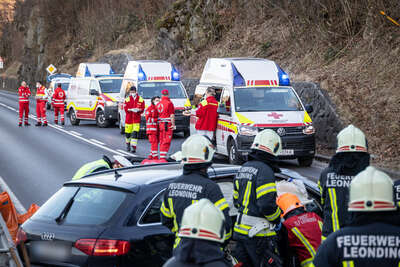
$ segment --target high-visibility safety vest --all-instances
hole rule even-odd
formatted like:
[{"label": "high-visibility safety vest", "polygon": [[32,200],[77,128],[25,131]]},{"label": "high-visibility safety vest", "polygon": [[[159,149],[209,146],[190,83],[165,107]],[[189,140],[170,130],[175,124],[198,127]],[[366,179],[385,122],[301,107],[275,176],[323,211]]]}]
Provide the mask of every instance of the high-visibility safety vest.
[{"label": "high-visibility safety vest", "polygon": [[313,260],[316,254],[316,252],[321,243],[321,239],[322,219],[316,214],[312,212],[305,212],[305,213],[293,216],[284,221],[283,224],[287,230],[288,234],[288,238],[289,246],[295,249],[297,255],[302,267],[306,267],[311,266]]},{"label": "high-visibility safety vest", "polygon": [[37,102],[46,102],[47,100],[45,99],[46,93],[46,88],[43,86],[39,87],[41,88],[37,88],[36,95],[36,97],[40,97],[41,98],[37,99]]},{"label": "high-visibility safety vest", "polygon": [[31,91],[30,91],[29,87],[21,87],[23,86],[19,87],[18,91],[19,99],[19,103],[29,103],[29,96],[31,95]]},{"label": "high-visibility safety vest", "polygon": [[218,115],[217,111],[218,107],[218,103],[214,97],[215,96],[209,96],[199,104],[199,108],[196,112],[196,116],[199,118],[195,126],[196,129],[198,130],[215,131],[217,126],[217,121]]},{"label": "high-visibility safety vest", "polygon": [[105,160],[101,159],[96,161],[90,162],[82,166],[75,174],[72,179],[73,180],[77,180],[85,176],[94,172],[110,169],[111,168],[107,162]]},{"label": "high-visibility safety vest", "polygon": [[146,132],[148,135],[151,134],[158,134],[158,111],[155,105],[150,105],[146,110],[145,114],[146,122]]}]

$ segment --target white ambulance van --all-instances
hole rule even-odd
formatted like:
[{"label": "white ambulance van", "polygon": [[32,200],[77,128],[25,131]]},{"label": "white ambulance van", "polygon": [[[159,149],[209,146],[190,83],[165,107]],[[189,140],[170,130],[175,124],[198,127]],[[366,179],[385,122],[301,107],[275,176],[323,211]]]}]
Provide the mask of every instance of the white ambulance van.
[{"label": "white ambulance van", "polygon": [[[124,78],[120,91],[120,97],[121,101],[118,108],[119,118],[119,122],[121,133],[124,133],[125,121],[125,112],[123,106],[124,100],[128,94],[129,89],[133,84],[137,89],[139,95],[144,99],[146,108],[151,104],[151,98],[154,96],[161,96],[161,91],[166,88],[169,92],[169,96],[175,108],[175,116],[176,132],[183,132],[185,136],[189,136],[189,116],[184,116],[183,112],[191,107],[186,91],[180,79],[180,74],[170,62],[159,60],[139,60],[135,61],[129,61],[125,71]],[[140,126],[142,131],[145,131],[146,125],[143,112],[142,122]]]},{"label": "white ambulance van", "polygon": [[[195,89],[195,106],[203,96],[207,87],[213,86],[216,90],[219,103],[218,111],[219,115],[216,133],[216,139],[217,153],[228,156],[230,163],[239,164],[246,159],[255,136],[260,131],[267,128],[272,129],[280,135],[283,143],[283,150],[279,157],[283,159],[298,159],[300,166],[308,166],[312,164],[315,152],[315,132],[308,112],[312,112],[312,106],[304,106],[294,89],[290,85],[289,76],[274,62],[269,60],[256,58],[209,58],[205,66],[199,84]],[[195,124],[197,120],[193,109],[190,120],[190,128],[191,134],[195,133]]]},{"label": "white ambulance van", "polygon": [[95,121],[98,126],[103,128],[115,124],[118,118],[118,102],[119,94],[123,78],[122,75],[116,74],[112,74],[114,73],[109,64],[105,63],[80,63],[76,77],[70,79],[70,83],[68,91],[66,111],[72,125],[79,125],[81,120],[90,120]]}]

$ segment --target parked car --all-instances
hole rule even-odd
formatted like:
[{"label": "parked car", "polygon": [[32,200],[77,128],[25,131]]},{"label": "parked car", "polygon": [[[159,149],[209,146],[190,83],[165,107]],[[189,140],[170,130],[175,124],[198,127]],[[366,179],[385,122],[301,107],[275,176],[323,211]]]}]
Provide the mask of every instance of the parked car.
[{"label": "parked car", "polygon": [[[161,266],[171,255],[174,236],[160,221],[160,209],[163,193],[170,182],[182,173],[182,165],[177,163],[167,163],[155,165],[142,165],[116,170],[110,170],[92,174],[81,180],[66,182],[61,189],[50,198],[33,216],[19,228],[17,244],[25,243],[32,264],[58,266]],[[210,177],[220,185],[231,208],[231,216],[235,217],[235,210],[232,206],[233,179],[240,166],[220,164],[215,164],[209,170]],[[318,199],[318,188],[314,183],[306,181],[303,177],[293,178],[304,180],[311,197]],[[288,175],[280,174],[278,179],[289,179]]]},{"label": "parked car", "polygon": [[47,80],[50,82],[50,83],[48,87],[48,100],[46,106],[47,109],[52,109],[51,100],[52,94],[53,96],[54,91],[57,87],[58,84],[61,84],[61,88],[66,92],[66,95],[68,95],[68,89],[70,82],[70,78],[71,80],[72,76],[68,74],[60,73],[62,74],[55,74],[48,76]]}]

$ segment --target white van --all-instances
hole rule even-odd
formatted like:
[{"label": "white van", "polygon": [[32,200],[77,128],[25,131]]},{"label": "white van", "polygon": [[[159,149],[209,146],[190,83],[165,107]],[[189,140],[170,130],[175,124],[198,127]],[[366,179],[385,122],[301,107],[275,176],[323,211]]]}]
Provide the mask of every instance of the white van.
[{"label": "white van", "polygon": [[[119,94],[123,78],[122,75],[115,74],[94,74],[93,76],[87,77],[81,77],[71,78],[67,98],[67,113],[72,125],[79,125],[80,120],[94,120],[98,126],[103,128],[115,124],[118,118],[118,110]],[[104,69],[108,73],[109,69]],[[91,74],[85,71],[87,75]]]},{"label": "white van", "polygon": [[[124,77],[120,91],[120,96],[121,101],[118,108],[120,129],[122,134],[124,132],[125,122],[125,112],[123,106],[125,97],[127,96],[127,91],[133,84],[137,89],[139,94],[145,101],[146,109],[150,104],[152,96],[161,96],[161,91],[166,88],[169,92],[170,98],[175,108],[175,116],[176,132],[183,132],[185,136],[189,136],[189,117],[183,115],[183,111],[190,109],[191,105],[184,87],[180,79],[180,74],[170,62],[159,60],[138,60],[136,61],[129,61],[125,72]],[[144,131],[146,126],[143,112],[142,122],[140,126],[142,131]]]},{"label": "white van", "polygon": [[[203,96],[207,87],[214,86],[216,90],[219,103],[218,111],[219,115],[216,133],[216,139],[217,153],[228,156],[230,163],[239,164],[247,158],[253,140],[258,131],[268,128],[275,130],[282,138],[283,148],[280,158],[285,159],[298,159],[299,165],[308,166],[312,164],[315,152],[315,131],[310,117],[307,112],[312,112],[312,106],[304,106],[294,89],[290,85],[289,76],[274,62],[269,60],[256,58],[209,58],[205,66],[199,84],[196,88],[193,104],[197,105]],[[194,109],[192,110],[190,125],[191,134],[196,133],[195,124],[197,120]]]},{"label": "white van", "polygon": [[58,84],[61,84],[61,88],[65,91],[67,97],[68,95],[68,91],[70,80],[72,77],[71,75],[63,73],[59,73],[61,74],[54,74],[47,77],[47,81],[50,82],[50,83],[47,90],[48,90],[48,97],[46,105],[47,110],[52,108],[51,102],[52,104],[51,98],[53,94],[55,89],[56,89]]},{"label": "white van", "polygon": [[90,77],[98,75],[109,75],[114,74],[114,72],[110,64],[106,63],[100,63],[94,62],[96,63],[80,63],[76,75],[76,77]]}]

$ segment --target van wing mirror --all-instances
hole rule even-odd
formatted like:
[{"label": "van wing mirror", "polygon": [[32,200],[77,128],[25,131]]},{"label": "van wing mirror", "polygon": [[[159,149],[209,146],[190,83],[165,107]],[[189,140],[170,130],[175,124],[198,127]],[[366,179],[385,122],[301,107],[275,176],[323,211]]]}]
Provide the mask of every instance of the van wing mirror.
[{"label": "van wing mirror", "polygon": [[305,109],[307,112],[308,113],[312,113],[313,111],[313,106],[311,105],[307,105],[306,104]]},{"label": "van wing mirror", "polygon": [[89,94],[92,95],[99,96],[99,92],[98,91],[94,89],[90,89]]},{"label": "van wing mirror", "polygon": [[192,102],[194,99],[194,94],[190,94],[189,96],[189,100]]}]

